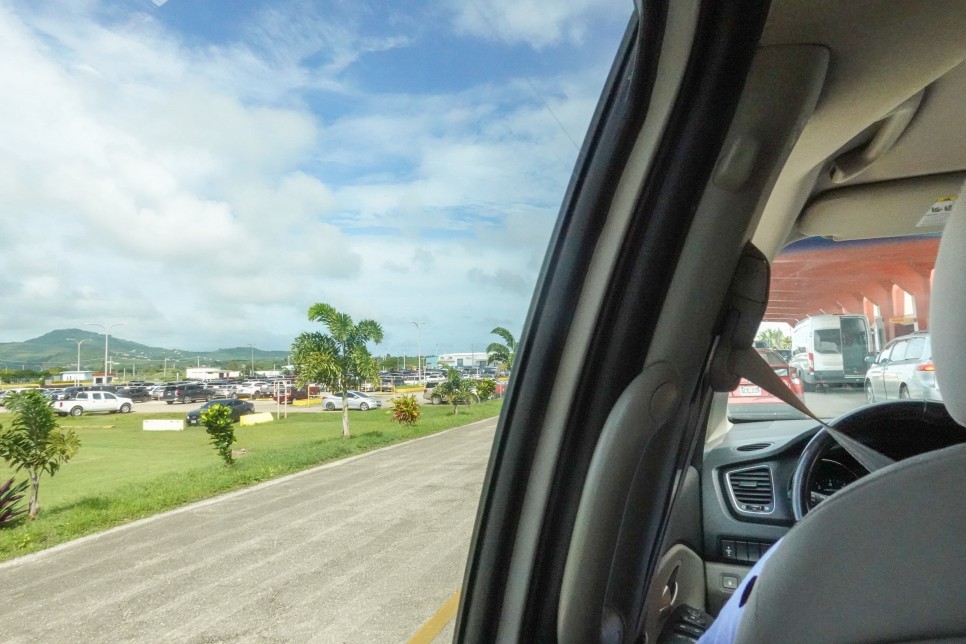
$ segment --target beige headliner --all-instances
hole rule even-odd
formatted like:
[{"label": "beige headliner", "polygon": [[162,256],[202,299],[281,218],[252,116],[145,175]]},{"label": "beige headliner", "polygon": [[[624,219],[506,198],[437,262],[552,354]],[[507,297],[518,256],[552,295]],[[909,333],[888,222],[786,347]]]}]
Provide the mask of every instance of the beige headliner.
[{"label": "beige headliner", "polygon": [[[895,196],[897,188],[915,186],[917,182],[895,184],[892,179],[966,171],[966,131],[962,127],[966,93],[966,2],[946,2],[935,0],[775,0],[762,39],[763,45],[801,43],[823,44],[831,50],[831,63],[820,101],[797,142],[767,202],[752,239],[771,258],[788,241],[805,235],[875,237],[884,234],[902,234],[902,228],[926,211],[918,209],[929,189],[909,201],[916,209],[912,217],[900,208],[881,210],[876,204],[886,203],[869,196],[880,188]],[[819,199],[822,193],[834,187],[827,177],[831,160],[868,139],[871,126],[908,98],[927,86],[926,95],[913,121],[893,148],[863,173],[842,186],[866,185],[865,190],[853,192],[834,185],[837,195]],[[806,214],[801,226],[795,224],[807,203],[816,199],[817,207]],[[863,16],[862,27],[856,30],[856,16]]]}]

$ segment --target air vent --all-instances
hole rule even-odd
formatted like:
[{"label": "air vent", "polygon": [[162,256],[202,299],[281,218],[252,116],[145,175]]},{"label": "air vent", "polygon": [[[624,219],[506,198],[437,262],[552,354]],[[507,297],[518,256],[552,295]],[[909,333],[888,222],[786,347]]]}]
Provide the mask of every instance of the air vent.
[{"label": "air vent", "polygon": [[753,443],[755,444],[744,445],[737,447],[736,450],[742,452],[749,452],[758,451],[766,448],[772,445],[770,443]]},{"label": "air vent", "polygon": [[726,475],[727,484],[734,507],[741,513],[756,515],[769,514],[774,511],[774,499],[772,475],[770,467],[766,466],[756,466],[739,470],[730,471]]}]

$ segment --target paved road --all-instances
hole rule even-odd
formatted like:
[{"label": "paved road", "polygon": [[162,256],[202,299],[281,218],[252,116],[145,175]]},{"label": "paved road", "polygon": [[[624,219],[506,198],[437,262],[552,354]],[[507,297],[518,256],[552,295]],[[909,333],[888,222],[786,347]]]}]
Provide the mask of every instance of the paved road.
[{"label": "paved road", "polygon": [[805,393],[805,402],[814,413],[821,418],[835,418],[846,412],[866,404],[866,397],[863,389],[857,387],[852,389],[840,388],[835,388],[828,391]]},{"label": "paved road", "polygon": [[109,641],[114,642],[218,642],[222,641],[319,642],[403,642],[460,587],[476,509],[496,420],[491,419],[258,486],[0,565],[0,640],[7,642]]}]

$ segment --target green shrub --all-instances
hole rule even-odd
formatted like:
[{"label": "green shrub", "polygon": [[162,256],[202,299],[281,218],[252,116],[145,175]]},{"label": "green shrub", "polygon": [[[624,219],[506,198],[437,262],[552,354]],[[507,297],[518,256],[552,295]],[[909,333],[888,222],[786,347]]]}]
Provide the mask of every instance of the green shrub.
[{"label": "green shrub", "polygon": [[210,441],[224,461],[226,465],[231,466],[235,463],[232,454],[232,446],[237,440],[235,436],[231,411],[228,407],[221,405],[213,405],[201,413],[200,422],[206,427],[206,431],[210,437]]},{"label": "green shrub", "polygon": [[393,399],[390,411],[392,420],[403,425],[414,426],[421,416],[421,407],[418,402],[415,395],[407,395]]},{"label": "green shrub", "polygon": [[489,378],[484,378],[477,383],[476,388],[480,400],[488,400],[492,398],[496,390],[496,381]]},{"label": "green shrub", "polygon": [[17,516],[25,512],[25,509],[17,507],[17,502],[21,500],[23,497],[28,485],[28,480],[24,480],[19,485],[13,485],[15,478],[10,478],[7,482],[0,487],[0,528],[7,527],[11,525]]},{"label": "green shrub", "polygon": [[61,430],[48,400],[38,391],[31,390],[7,396],[6,407],[16,414],[10,428],[0,427],[0,458],[16,471],[26,470],[30,484],[30,494],[28,502],[28,513],[31,519],[35,519],[39,511],[39,492],[40,478],[44,472],[53,477],[62,464],[70,460],[79,450],[80,442],[73,430]]}]

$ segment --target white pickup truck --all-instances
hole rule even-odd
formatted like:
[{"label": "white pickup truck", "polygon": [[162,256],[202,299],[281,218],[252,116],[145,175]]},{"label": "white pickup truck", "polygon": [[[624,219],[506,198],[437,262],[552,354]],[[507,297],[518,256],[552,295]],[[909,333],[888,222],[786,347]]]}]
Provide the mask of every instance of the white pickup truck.
[{"label": "white pickup truck", "polygon": [[99,412],[114,413],[129,413],[133,407],[132,399],[119,396],[113,393],[104,391],[83,391],[76,394],[73,398],[66,400],[59,400],[52,403],[52,409],[61,416],[80,416],[85,413]]}]

